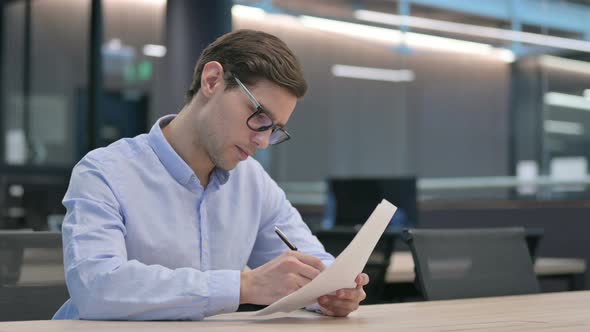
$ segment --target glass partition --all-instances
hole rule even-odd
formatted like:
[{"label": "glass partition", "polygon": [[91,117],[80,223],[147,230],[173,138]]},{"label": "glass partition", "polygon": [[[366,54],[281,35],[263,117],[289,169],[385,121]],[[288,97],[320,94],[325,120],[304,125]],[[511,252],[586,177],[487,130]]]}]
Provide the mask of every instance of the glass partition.
[{"label": "glass partition", "polygon": [[10,165],[73,165],[77,159],[75,131],[77,115],[82,106],[77,99],[79,91],[87,87],[87,57],[90,1],[46,0],[36,1],[12,1],[4,5],[2,38],[3,42],[2,52],[3,92],[3,133],[5,142],[4,161]]}]

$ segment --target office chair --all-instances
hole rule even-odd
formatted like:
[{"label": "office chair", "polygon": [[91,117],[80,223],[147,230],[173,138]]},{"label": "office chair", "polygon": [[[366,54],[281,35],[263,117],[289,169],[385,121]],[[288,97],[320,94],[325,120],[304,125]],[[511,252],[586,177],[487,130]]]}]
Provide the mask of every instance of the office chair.
[{"label": "office chair", "polygon": [[521,228],[489,228],[487,229],[410,229],[405,231],[402,237],[410,247],[415,264],[417,278],[424,297],[428,300],[438,300],[539,293],[539,285],[535,275],[532,260],[525,239],[525,230]]},{"label": "office chair", "polygon": [[[394,248],[395,234],[386,232],[380,238],[363,271],[369,276],[370,281],[368,285],[364,287],[367,297],[362,304],[369,304],[382,303],[385,284],[385,278],[390,261],[390,257]],[[335,227],[328,230],[316,230],[314,234],[324,246],[325,250],[335,257],[339,255],[353,239],[358,231],[349,227]]]},{"label": "office chair", "polygon": [[[69,297],[65,281],[55,277],[59,270],[63,271],[63,259],[61,251],[62,243],[60,233],[52,232],[12,231],[0,231],[0,321],[37,320],[43,320],[50,319],[59,308]],[[28,273],[22,273],[25,268]]]},{"label": "office chair", "polygon": [[540,243],[544,235],[544,228],[531,228],[527,227],[525,230],[525,238],[527,247],[531,258],[534,265],[537,258],[537,254]]}]

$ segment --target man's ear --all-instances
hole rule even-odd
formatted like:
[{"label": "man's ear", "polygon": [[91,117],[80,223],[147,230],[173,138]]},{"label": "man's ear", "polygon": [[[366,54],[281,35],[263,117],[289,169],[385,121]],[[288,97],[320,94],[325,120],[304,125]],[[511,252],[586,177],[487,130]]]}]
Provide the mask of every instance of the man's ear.
[{"label": "man's ear", "polygon": [[223,67],[218,61],[212,61],[205,64],[201,76],[201,90],[204,96],[211,97],[214,93],[220,89],[225,89],[224,75],[224,71]]}]

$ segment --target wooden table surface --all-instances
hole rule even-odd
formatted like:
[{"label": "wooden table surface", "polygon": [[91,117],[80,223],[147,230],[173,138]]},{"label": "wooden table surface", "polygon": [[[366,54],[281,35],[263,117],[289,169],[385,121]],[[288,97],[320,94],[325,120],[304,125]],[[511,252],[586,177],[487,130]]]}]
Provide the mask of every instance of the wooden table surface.
[{"label": "wooden table surface", "polygon": [[164,331],[307,331],[335,331],[339,332],[356,331],[417,331],[421,332],[440,331],[507,331],[549,331],[553,332],[568,331],[590,331],[590,291],[581,291],[475,299],[391,304],[363,306],[356,312],[345,318],[332,318],[309,312],[297,311],[286,317],[270,319],[253,318],[251,313],[245,312],[228,314],[211,317],[201,322],[127,322],[105,321],[32,321],[0,323],[0,331],[42,332],[75,331],[85,332],[106,331],[137,332]]}]

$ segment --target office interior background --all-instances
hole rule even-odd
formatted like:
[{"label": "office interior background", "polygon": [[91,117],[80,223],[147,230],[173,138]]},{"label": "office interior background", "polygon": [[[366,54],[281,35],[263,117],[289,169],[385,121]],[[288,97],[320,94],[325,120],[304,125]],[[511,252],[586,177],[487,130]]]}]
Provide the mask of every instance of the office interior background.
[{"label": "office interior background", "polygon": [[[161,115],[179,112],[199,54],[206,45],[222,34],[242,27],[266,31],[281,37],[300,58],[310,92],[300,101],[287,127],[294,138],[285,144],[259,152],[254,156],[277,182],[313,229],[337,225],[338,189],[354,191],[369,183],[388,183],[387,195],[398,197],[407,207],[407,225],[423,228],[520,226],[543,229],[538,256],[577,258],[586,262],[590,257],[590,204],[588,166],[590,145],[590,1],[574,0],[262,0],[258,1],[118,0],[3,0],[0,28],[0,228],[4,231],[57,231],[65,210],[61,204],[71,169],[89,150],[146,132]],[[41,268],[34,280],[59,280],[59,270],[45,273]],[[546,280],[543,291],[568,289],[558,280]],[[584,266],[581,289],[590,285]],[[364,199],[359,196],[350,198],[349,207]],[[367,216],[351,211],[360,224]]]}]

